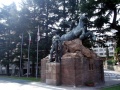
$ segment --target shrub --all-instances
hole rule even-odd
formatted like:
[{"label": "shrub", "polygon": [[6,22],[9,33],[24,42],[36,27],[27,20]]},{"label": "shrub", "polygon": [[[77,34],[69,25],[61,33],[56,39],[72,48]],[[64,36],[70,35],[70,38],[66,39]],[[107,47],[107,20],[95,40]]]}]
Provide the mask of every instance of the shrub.
[{"label": "shrub", "polygon": [[110,65],[115,65],[116,61],[114,60],[107,60],[107,64]]}]

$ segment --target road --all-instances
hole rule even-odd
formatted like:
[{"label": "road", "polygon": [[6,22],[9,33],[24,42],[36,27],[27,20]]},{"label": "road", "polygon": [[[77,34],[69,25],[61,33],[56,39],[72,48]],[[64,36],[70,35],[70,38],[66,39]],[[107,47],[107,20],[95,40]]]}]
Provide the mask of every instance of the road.
[{"label": "road", "polygon": [[105,76],[105,84],[99,85],[94,86],[96,87],[90,87],[82,86],[78,87],[68,86],[58,86],[46,85],[45,83],[37,82],[32,82],[25,80],[16,79],[10,78],[0,77],[0,90],[97,90],[102,87],[111,86],[111,85],[120,84],[120,72],[117,72],[109,70],[104,70]]},{"label": "road", "polygon": [[40,82],[29,82],[31,81],[17,79],[7,78],[0,77],[0,90],[55,90],[53,89],[58,90],[66,90],[63,88],[57,88],[56,86],[56,88],[52,86],[46,85],[45,86],[42,82],[40,85]]},{"label": "road", "polygon": [[66,86],[57,86],[47,85],[43,83],[37,82],[29,82],[31,81],[17,79],[7,78],[0,77],[0,90],[81,90],[81,89],[82,88],[82,90],[95,90],[97,90],[93,88],[95,87],[78,87]]}]

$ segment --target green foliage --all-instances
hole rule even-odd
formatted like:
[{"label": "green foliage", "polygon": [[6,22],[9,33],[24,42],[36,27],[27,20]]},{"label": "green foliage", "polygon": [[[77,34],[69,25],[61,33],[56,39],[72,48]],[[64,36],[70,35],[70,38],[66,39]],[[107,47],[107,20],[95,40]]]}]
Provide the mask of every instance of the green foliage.
[{"label": "green foliage", "polygon": [[99,90],[120,90],[120,85],[116,85],[108,87],[106,87]]},{"label": "green foliage", "polygon": [[[37,44],[37,32],[38,28],[36,28],[39,24],[40,29],[40,33],[41,39],[39,42],[39,60],[45,57],[49,54],[50,47],[51,45],[52,31],[55,30],[59,31],[60,33],[64,32],[62,30],[63,27],[61,27],[58,25],[57,24],[62,17],[66,17],[68,12],[68,11],[64,10],[64,11],[61,9],[61,10],[58,8],[64,6],[66,10],[69,7],[69,13],[73,12],[72,13],[74,14],[76,6],[75,5],[73,6],[69,5],[69,2],[68,2],[64,4],[64,0],[23,0],[21,4],[21,10],[19,11],[17,11],[15,3],[10,4],[12,5],[5,6],[5,4],[3,8],[0,8],[0,20],[5,20],[5,22],[4,23],[0,22],[0,58],[1,64],[5,65],[13,64],[18,67],[19,67],[20,64],[19,64],[21,49],[21,34],[23,33],[23,53],[22,64],[23,64],[25,59],[25,62],[27,57],[28,59],[28,30],[29,32],[30,30],[32,39],[30,49],[30,60],[31,60],[33,64],[35,63],[37,58],[36,59],[37,52],[36,54]],[[75,4],[75,2],[71,0],[71,4]],[[9,67],[8,70],[9,72]],[[67,1],[69,0],[65,0]],[[34,66],[36,65],[32,65]],[[31,67],[33,68],[35,67]],[[65,11],[65,14],[64,12]]]},{"label": "green foliage", "polygon": [[105,16],[101,16],[97,18],[94,22],[94,27],[100,28],[105,25],[104,24],[104,23],[108,23],[108,18],[104,17]]},{"label": "green foliage", "polygon": [[115,65],[116,61],[114,60],[107,60],[108,65]]},{"label": "green foliage", "polygon": [[[81,13],[85,13],[86,14],[88,18],[93,18],[91,17],[98,16],[94,18],[96,20],[92,21],[93,23],[93,27],[100,28],[102,28],[103,27],[105,23],[110,24],[111,17],[110,19],[112,12],[114,12],[114,15],[115,16],[119,13],[115,13],[115,9],[117,12],[119,9],[118,4],[119,6],[120,2],[119,0],[83,0],[85,1],[81,1],[80,5],[80,9]],[[114,21],[117,22],[117,19]],[[113,18],[116,19],[114,17]]]},{"label": "green foliage", "polygon": [[115,47],[115,51],[118,55],[120,52],[120,47],[117,47],[116,49]]},{"label": "green foliage", "polygon": [[[5,6],[2,8],[0,8],[0,20],[4,20],[4,23],[0,22],[0,60],[2,63],[2,64],[6,66],[6,65],[9,66],[9,64],[13,64],[17,67],[21,66],[20,65],[19,63],[21,51],[21,36],[23,33],[23,43],[22,48],[23,46],[22,59],[22,67],[25,60],[26,61],[28,57],[28,43],[29,45],[28,36],[28,32],[31,32],[31,37],[32,39],[30,45],[30,60],[32,63],[32,68],[35,68],[34,65],[36,62],[37,56],[36,48],[37,50],[37,36],[38,24],[39,26],[41,39],[39,42],[39,60],[45,57],[49,54],[49,52],[51,45],[52,35],[53,37],[52,31],[56,31],[55,30],[59,33],[60,37],[62,34],[67,32],[67,28],[70,28],[65,26],[67,24],[64,22],[68,22],[67,23],[74,20],[78,22],[80,12],[78,7],[80,3],[80,1],[78,0],[22,0],[21,6],[21,10],[19,11],[18,12],[15,3],[10,4],[12,5],[7,6],[3,5]],[[63,25],[61,26],[60,27],[59,23],[63,22]],[[90,46],[89,43],[84,44]],[[9,72],[9,67],[8,70]]]},{"label": "green foliage", "polygon": [[90,42],[92,41],[90,39],[86,39],[82,41],[82,43],[85,47],[90,48],[94,45],[94,42]]},{"label": "green foliage", "polygon": [[25,80],[37,82],[41,81],[40,80],[40,78],[36,79],[35,77],[20,77],[8,76],[2,76],[0,77],[9,78],[16,79]]},{"label": "green foliage", "polygon": [[[116,39],[117,41],[117,47],[120,47],[120,23],[118,23],[120,20],[117,20],[117,18],[119,14],[120,9],[119,4],[120,6],[120,0],[81,0],[80,4],[79,5],[80,9],[79,7],[81,13],[83,14],[84,13],[88,18],[88,24],[89,22],[88,27],[91,28],[95,28],[98,34],[99,33],[110,32],[112,28],[113,29],[114,29],[118,31],[116,34],[117,35],[113,37],[112,39]],[[110,40],[109,36],[102,34],[104,35],[99,36],[102,37],[106,38],[106,42],[109,38]]]}]

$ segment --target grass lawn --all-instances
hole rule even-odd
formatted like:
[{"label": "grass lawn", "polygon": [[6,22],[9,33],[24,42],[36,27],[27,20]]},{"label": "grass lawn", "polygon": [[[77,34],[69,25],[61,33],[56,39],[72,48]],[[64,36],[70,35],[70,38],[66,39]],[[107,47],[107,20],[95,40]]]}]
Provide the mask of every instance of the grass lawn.
[{"label": "grass lawn", "polygon": [[10,76],[0,76],[1,77],[10,78],[17,79],[26,80],[38,82],[40,81],[40,80],[39,76],[36,80],[36,77],[22,77]]},{"label": "grass lawn", "polygon": [[113,86],[109,87],[103,88],[100,90],[120,90],[120,84],[118,85]]}]

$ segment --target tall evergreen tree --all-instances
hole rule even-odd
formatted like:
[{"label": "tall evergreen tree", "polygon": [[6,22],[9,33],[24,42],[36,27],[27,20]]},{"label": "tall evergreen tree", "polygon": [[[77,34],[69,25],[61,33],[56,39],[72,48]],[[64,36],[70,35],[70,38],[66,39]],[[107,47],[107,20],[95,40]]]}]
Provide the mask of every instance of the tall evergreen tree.
[{"label": "tall evergreen tree", "polygon": [[81,0],[80,7],[81,14],[82,13],[86,14],[86,15],[89,19],[89,28],[96,28],[98,33],[103,33],[108,31],[112,31],[110,30],[114,29],[118,31],[116,35],[117,35],[116,40],[118,41],[118,45],[120,43],[119,38],[120,38],[119,36],[120,30],[119,15],[119,10],[120,0]]},{"label": "tall evergreen tree", "polygon": [[[1,20],[5,21],[0,23],[2,24],[1,25],[5,27],[3,28],[2,26],[1,31],[3,32],[0,33],[1,35],[2,42],[3,40],[4,42],[2,46],[3,49],[2,54],[3,55],[5,56],[0,60],[4,61],[2,62],[7,65],[7,75],[9,75],[9,65],[11,61],[12,63],[13,57],[14,52],[13,54],[13,52],[15,48],[14,47],[15,45],[13,37],[15,36],[13,36],[15,32],[14,31],[15,27],[16,29],[15,24],[16,24],[15,20],[16,16],[17,12],[16,14],[17,11],[15,3],[12,3],[12,4],[8,6],[3,6],[5,7],[1,8],[1,13],[0,11],[1,15]],[[12,22],[13,21],[15,22]]]}]

